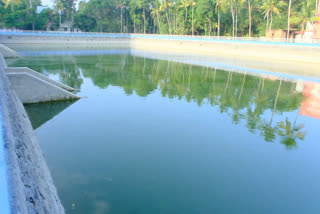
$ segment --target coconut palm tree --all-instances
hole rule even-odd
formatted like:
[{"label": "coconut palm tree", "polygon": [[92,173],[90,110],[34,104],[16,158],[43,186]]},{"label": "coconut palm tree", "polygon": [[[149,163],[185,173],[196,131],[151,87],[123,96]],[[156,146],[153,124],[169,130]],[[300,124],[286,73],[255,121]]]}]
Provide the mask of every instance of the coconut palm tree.
[{"label": "coconut palm tree", "polygon": [[[270,22],[271,23],[267,23],[267,26],[269,26],[269,29],[266,30],[270,30],[272,29],[273,15],[274,14],[280,16],[281,11],[282,7],[286,6],[287,5],[284,1],[280,0],[271,0],[267,2],[265,1],[261,7],[262,11],[265,15],[265,18],[270,16]],[[268,20],[266,21],[268,22]]]},{"label": "coconut palm tree", "polygon": [[186,24],[188,13],[188,7],[190,6],[191,2],[186,0],[181,0],[180,3],[179,7],[182,8],[182,6],[185,10],[185,22]]},{"label": "coconut palm tree", "polygon": [[289,39],[290,29],[290,23],[291,9],[292,0],[289,0],[288,9],[288,20],[287,35],[287,39]]},{"label": "coconut palm tree", "polygon": [[215,10],[217,14],[218,20],[216,21],[218,21],[217,25],[218,23],[217,36],[220,36],[220,28],[221,16],[220,12],[221,14],[221,10],[225,10],[226,1],[224,0],[216,0],[216,3]]},{"label": "coconut palm tree", "polygon": [[154,20],[157,20],[158,26],[158,33],[161,34],[161,23],[159,14],[160,12],[160,6],[161,5],[157,4],[158,0],[155,5],[152,8],[151,15],[152,15]]},{"label": "coconut palm tree", "polygon": [[192,37],[194,34],[194,9],[196,5],[196,2],[193,0],[191,0],[192,14]]},{"label": "coconut palm tree", "polygon": [[167,22],[169,33],[171,33],[171,21],[169,17],[168,11],[168,7],[169,9],[172,5],[173,4],[167,1],[169,0],[164,0],[161,5],[160,7],[160,11],[165,11]]},{"label": "coconut palm tree", "polygon": [[21,0],[4,0],[5,6],[6,9],[9,5],[10,3],[11,7],[11,10],[13,13],[14,9],[14,4],[20,4],[21,2]]},{"label": "coconut palm tree", "polygon": [[125,1],[120,1],[116,6],[116,8],[120,9],[120,33],[123,33],[123,13],[126,8],[127,8],[126,3]]},{"label": "coconut palm tree", "polygon": [[236,0],[229,0],[231,1],[227,1],[226,3],[230,9],[232,17],[232,35],[234,38],[235,34],[235,21],[236,5]]},{"label": "coconut palm tree", "polygon": [[242,6],[245,1],[246,0],[234,0],[235,4],[235,20],[236,18],[235,25],[235,35],[237,38],[238,34],[238,16],[239,10]]},{"label": "coconut palm tree", "polygon": [[248,8],[249,25],[249,37],[253,36],[252,35],[252,11],[255,5],[257,4],[258,0],[247,0]]}]

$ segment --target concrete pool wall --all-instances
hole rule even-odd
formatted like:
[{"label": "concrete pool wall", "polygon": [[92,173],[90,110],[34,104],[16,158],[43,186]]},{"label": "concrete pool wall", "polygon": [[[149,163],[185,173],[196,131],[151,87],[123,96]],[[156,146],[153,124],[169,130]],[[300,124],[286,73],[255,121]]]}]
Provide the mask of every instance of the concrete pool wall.
[{"label": "concrete pool wall", "polygon": [[263,39],[251,40],[247,40],[244,38],[225,38],[219,39],[212,37],[175,36],[161,35],[122,34],[86,33],[52,33],[0,32],[0,42],[14,49],[18,47],[26,46],[25,50],[29,50],[34,46],[47,46],[51,48],[57,47],[66,48],[73,48],[77,47],[78,51],[84,48],[99,48],[116,46],[129,48],[133,52],[136,50],[146,52],[146,55],[163,54],[173,54],[190,57],[193,56],[212,57],[215,61],[234,66],[239,64],[250,69],[259,70],[267,70],[276,73],[282,73],[288,75],[295,75],[316,78],[320,78],[320,45],[320,41],[299,41],[299,43],[285,42],[276,40],[264,41]]},{"label": "concrete pool wall", "polygon": [[165,52],[173,52],[185,54],[191,53],[205,55],[215,55],[236,56],[242,58],[254,58],[276,61],[288,61],[293,63],[297,62],[312,63],[320,64],[320,43],[292,43],[272,41],[258,41],[230,39],[217,39],[209,37],[176,36],[160,35],[121,34],[69,33],[34,33],[12,32],[0,32],[0,43],[9,45],[14,44],[88,44],[86,45],[95,44],[105,45],[112,44],[122,44],[129,45],[133,48],[138,49]]},{"label": "concrete pool wall", "polygon": [[[63,214],[64,210],[59,198],[48,168],[44,158],[38,141],[22,103],[11,88],[10,83],[4,71],[5,65],[0,66],[0,121],[1,128],[0,143],[0,154],[4,161],[0,160],[0,173],[2,182],[0,184],[1,193],[0,210],[2,214],[17,213],[37,213],[42,214],[46,213]],[[0,59],[2,57],[0,52]]]}]

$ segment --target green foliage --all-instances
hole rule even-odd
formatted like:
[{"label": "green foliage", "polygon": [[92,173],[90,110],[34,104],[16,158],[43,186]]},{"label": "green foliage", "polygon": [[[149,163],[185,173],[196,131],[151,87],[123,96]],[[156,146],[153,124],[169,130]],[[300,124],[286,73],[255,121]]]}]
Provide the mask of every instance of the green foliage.
[{"label": "green foliage", "polygon": [[[16,28],[29,30],[33,28],[40,30],[45,30],[49,25],[51,30],[58,30],[61,22],[69,21],[73,28],[78,28],[83,31],[88,31],[134,33],[182,34],[186,34],[218,36],[250,36],[260,36],[264,35],[266,29],[286,29],[288,21],[288,0],[99,0],[81,1],[77,9],[75,0],[55,0],[55,9],[50,11],[44,11],[39,14],[35,14],[36,6],[41,4],[39,1],[20,0],[2,0],[0,7],[0,26],[10,28]],[[315,17],[316,0],[292,0],[291,15],[290,23],[294,27],[299,28],[303,31],[305,29],[307,22],[313,22],[320,19]],[[32,1],[32,7],[29,6]]]}]

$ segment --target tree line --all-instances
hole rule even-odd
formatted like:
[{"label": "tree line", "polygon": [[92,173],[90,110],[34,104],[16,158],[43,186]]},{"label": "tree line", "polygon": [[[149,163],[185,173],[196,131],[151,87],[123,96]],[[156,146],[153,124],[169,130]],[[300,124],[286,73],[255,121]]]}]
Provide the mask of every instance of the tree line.
[{"label": "tree line", "polygon": [[5,28],[13,28],[27,30],[59,30],[62,22],[67,21],[71,24],[71,28],[87,32],[143,33],[154,34],[191,35],[222,36],[261,36],[265,35],[266,30],[277,29],[286,29],[295,28],[304,32],[308,22],[313,23],[320,19],[316,17],[316,12],[320,4],[320,0],[94,0],[77,2],[76,0],[54,0],[54,9],[44,9],[39,15],[36,10],[37,6],[41,5],[41,0],[2,0],[0,4],[0,27]]}]

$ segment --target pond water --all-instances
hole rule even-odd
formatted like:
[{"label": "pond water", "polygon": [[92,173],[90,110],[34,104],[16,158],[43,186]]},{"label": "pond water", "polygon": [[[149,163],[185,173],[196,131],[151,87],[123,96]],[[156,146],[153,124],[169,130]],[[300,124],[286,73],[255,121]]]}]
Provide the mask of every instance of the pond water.
[{"label": "pond water", "polygon": [[62,53],[45,55],[26,56],[14,62],[9,66],[26,66],[73,87],[82,90],[77,94],[87,97],[75,102],[60,102],[26,105],[26,109],[31,119],[56,185],[58,192],[67,214],[109,213],[114,214],[184,214],[207,213],[228,214],[232,213],[261,214],[283,214],[320,213],[319,195],[320,191],[320,121],[319,104],[320,84],[315,82],[299,81],[289,81],[269,75],[252,75],[162,60],[139,57],[120,51],[107,54],[67,55]]}]

